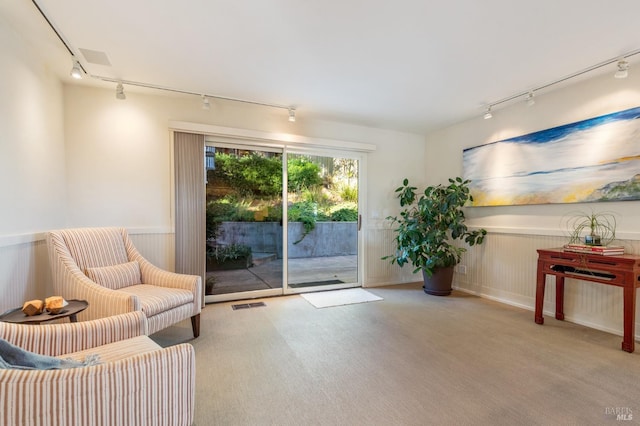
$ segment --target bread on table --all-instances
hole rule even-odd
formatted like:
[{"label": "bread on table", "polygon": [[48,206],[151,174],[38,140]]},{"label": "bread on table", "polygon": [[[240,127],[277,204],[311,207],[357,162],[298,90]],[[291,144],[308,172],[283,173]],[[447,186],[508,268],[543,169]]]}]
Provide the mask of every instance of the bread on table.
[{"label": "bread on table", "polygon": [[60,296],[52,296],[45,299],[45,307],[49,312],[53,313],[57,313],[65,306],[65,302],[63,298]]},{"label": "bread on table", "polygon": [[25,315],[30,316],[41,314],[43,312],[44,304],[42,300],[31,300],[27,301],[23,304],[22,311]]}]

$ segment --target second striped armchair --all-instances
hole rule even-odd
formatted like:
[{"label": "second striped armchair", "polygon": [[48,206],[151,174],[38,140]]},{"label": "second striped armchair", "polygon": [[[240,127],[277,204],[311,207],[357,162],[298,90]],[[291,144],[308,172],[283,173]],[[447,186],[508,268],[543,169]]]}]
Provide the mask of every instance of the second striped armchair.
[{"label": "second striped armchair", "polygon": [[0,322],[0,338],[19,348],[45,356],[82,361],[88,356],[98,356],[100,362],[96,365],[67,369],[36,370],[0,369],[0,425],[50,426],[59,425],[116,425],[120,426],[135,425],[163,426],[168,425],[192,425],[194,416],[195,380],[195,354],[193,346],[187,343],[162,348],[147,336],[147,319],[140,311],[96,320],[73,323],[30,325]]}]

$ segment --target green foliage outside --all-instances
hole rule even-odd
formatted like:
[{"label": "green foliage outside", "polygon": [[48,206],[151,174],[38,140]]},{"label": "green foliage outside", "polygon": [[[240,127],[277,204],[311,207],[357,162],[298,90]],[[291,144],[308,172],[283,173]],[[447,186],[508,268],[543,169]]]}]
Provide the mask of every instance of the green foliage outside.
[{"label": "green foliage outside", "polygon": [[339,189],[339,194],[342,199],[346,201],[357,203],[358,199],[358,193],[356,188],[352,186],[344,185],[342,185]]},{"label": "green foliage outside", "polygon": [[216,169],[210,172],[210,179],[219,179],[227,184],[231,187],[241,196],[259,196],[267,197],[280,195],[282,191],[282,176],[281,172],[282,164],[280,157],[267,157],[256,153],[240,156],[222,153],[215,153],[215,159]]},{"label": "green foliage outside", "polygon": [[293,244],[298,244],[308,234],[315,229],[315,225],[318,220],[318,214],[317,203],[306,201],[291,204],[288,210],[289,218],[289,222],[302,222],[304,231],[300,239],[294,242]]},{"label": "green foliage outside", "polygon": [[252,254],[252,250],[249,246],[242,244],[232,244],[228,245],[222,245],[211,247],[207,250],[207,257],[212,258],[219,262],[222,262],[239,259],[246,258]]},{"label": "green foliage outside", "polygon": [[225,198],[215,201],[209,201],[207,204],[207,220],[215,220],[219,222],[226,221],[235,221],[242,222],[255,220],[255,213],[251,208],[251,203],[245,200],[237,200]]},{"label": "green foliage outside", "polygon": [[[254,152],[244,155],[227,154],[218,152],[215,155],[216,170],[208,172],[208,181],[225,185],[226,194],[215,197],[207,202],[207,239],[214,242],[218,235],[219,223],[225,221],[282,221],[282,158],[278,156],[268,156]],[[311,159],[304,156],[291,156],[288,161],[288,222],[303,222],[305,232],[298,242],[314,229],[317,221],[358,221],[357,199],[358,195],[355,185],[357,181],[357,172],[354,160],[336,159],[331,168],[332,174],[327,174],[325,169]]]},{"label": "green foliage outside", "polygon": [[[240,156],[222,153],[215,153],[215,159],[216,169],[210,172],[210,179],[219,179],[234,189],[239,196],[267,197],[280,196],[282,191],[282,162],[279,156],[269,157],[256,153]],[[288,160],[288,188],[290,192],[299,192],[320,186],[323,182],[320,176],[320,167],[306,158],[294,158]]]},{"label": "green foliage outside", "polygon": [[332,221],[358,221],[358,213],[357,206],[353,203],[346,203],[342,206],[339,206],[330,212],[330,216]]},{"label": "green foliage outside", "polygon": [[309,160],[302,158],[288,159],[288,188],[289,192],[299,192],[320,186],[322,183],[322,179],[319,174],[320,172],[320,167]]},{"label": "green foliage outside", "polygon": [[[334,206],[328,205],[319,206],[318,203],[307,201],[301,201],[290,204],[288,213],[290,222],[305,221],[305,218],[314,218],[315,221],[357,221],[358,215],[357,204],[350,202],[344,202]],[[255,210],[245,204],[241,203],[236,204],[225,199],[216,201],[209,201],[207,204],[207,223],[221,222],[225,221],[244,222],[250,222],[255,221]],[[280,204],[274,205],[268,205],[265,203],[261,203],[261,209],[268,208],[268,215],[261,220],[268,222],[280,221],[282,218],[282,208]],[[217,230],[215,226],[207,227],[207,239],[214,238],[217,236]]]}]

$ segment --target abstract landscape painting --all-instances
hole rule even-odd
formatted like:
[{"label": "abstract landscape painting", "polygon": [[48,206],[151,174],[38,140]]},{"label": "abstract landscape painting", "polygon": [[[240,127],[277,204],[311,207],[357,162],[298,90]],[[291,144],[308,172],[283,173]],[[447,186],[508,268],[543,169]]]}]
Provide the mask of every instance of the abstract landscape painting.
[{"label": "abstract landscape painting", "polygon": [[464,178],[471,180],[470,189],[474,206],[487,206],[636,200],[640,200],[640,106],[631,109],[483,145],[465,149],[463,153]]}]

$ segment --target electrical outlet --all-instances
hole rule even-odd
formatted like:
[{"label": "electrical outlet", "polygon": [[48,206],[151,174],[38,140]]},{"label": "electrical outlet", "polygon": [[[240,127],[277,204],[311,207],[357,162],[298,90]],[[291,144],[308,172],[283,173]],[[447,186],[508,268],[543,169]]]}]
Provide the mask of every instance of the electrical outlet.
[{"label": "electrical outlet", "polygon": [[457,272],[464,275],[465,274],[467,273],[467,269],[466,265],[458,265],[457,268]]}]

